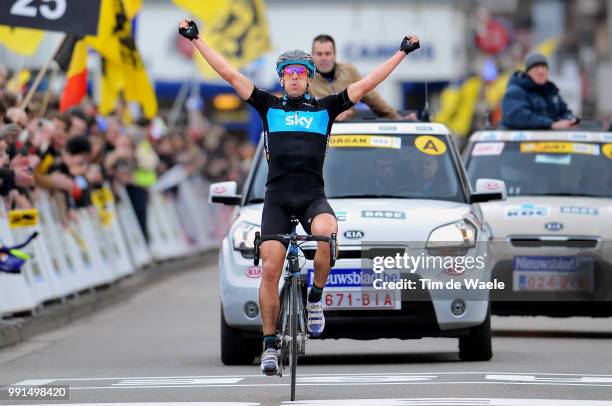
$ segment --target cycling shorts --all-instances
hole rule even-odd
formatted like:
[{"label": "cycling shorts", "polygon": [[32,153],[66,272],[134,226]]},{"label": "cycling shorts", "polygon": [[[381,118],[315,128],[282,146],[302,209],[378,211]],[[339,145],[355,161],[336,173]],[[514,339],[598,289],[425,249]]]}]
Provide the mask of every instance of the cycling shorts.
[{"label": "cycling shorts", "polygon": [[277,181],[272,184],[267,188],[265,196],[262,217],[262,234],[283,234],[291,232],[291,227],[290,218],[293,214],[298,219],[307,234],[311,234],[311,223],[318,214],[327,213],[335,217],[335,213],[329,204],[322,186],[308,186],[301,182],[290,180],[289,182]]}]

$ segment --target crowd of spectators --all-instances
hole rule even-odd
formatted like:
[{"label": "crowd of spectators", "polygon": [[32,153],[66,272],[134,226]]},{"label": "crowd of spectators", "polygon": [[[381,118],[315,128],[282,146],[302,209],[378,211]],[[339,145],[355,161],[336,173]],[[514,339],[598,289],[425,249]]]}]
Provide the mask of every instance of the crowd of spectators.
[{"label": "crowd of spectators", "polygon": [[35,206],[38,194],[45,189],[56,202],[63,221],[74,220],[74,210],[92,205],[91,192],[108,184],[119,198],[119,189],[125,187],[143,232],[147,238],[146,218],[149,190],[163,174],[179,164],[189,176],[203,176],[207,181],[234,180],[242,184],[256,147],[243,136],[226,132],[224,128],[210,123],[199,108],[185,108],[177,125],[169,126],[163,112],[152,120],[141,118],[130,118],[130,108],[120,105],[112,115],[103,117],[98,114],[95,105],[89,100],[63,113],[59,112],[59,99],[52,95],[37,92],[25,108],[21,108],[24,95],[7,89],[8,75],[0,75],[0,194],[6,209],[26,209]]}]

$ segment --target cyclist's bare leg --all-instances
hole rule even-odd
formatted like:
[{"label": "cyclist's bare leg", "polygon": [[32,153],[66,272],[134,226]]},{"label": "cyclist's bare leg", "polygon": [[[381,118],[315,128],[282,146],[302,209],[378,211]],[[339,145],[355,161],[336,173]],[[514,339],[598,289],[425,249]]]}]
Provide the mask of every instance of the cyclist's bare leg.
[{"label": "cyclist's bare leg", "polygon": [[[318,242],[318,247],[315,255],[314,264],[315,271],[314,276],[314,283],[316,286],[323,287],[326,283],[331,269],[330,264],[330,253],[329,244],[326,242]],[[311,229],[311,234],[318,236],[331,236],[332,232],[337,234],[338,229],[337,222],[333,215],[327,213],[323,213],[316,216],[312,222]]]},{"label": "cyclist's bare leg", "polygon": [[276,329],[278,316],[280,309],[280,303],[278,287],[286,252],[284,245],[277,241],[264,241],[261,245],[261,256],[263,263],[263,269],[261,282],[259,292],[259,301],[264,335],[271,335],[276,334]]}]

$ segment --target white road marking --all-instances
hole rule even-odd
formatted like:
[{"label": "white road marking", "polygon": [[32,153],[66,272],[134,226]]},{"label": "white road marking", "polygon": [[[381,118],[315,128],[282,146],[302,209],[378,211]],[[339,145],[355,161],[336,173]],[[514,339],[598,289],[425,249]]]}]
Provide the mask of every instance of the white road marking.
[{"label": "white road marking", "polygon": [[505,374],[503,375],[486,375],[484,379],[491,380],[517,382],[549,383],[564,384],[589,384],[593,383],[606,384],[612,384],[612,376],[549,376],[521,375],[509,375]]},{"label": "white road marking", "polygon": [[[386,385],[478,385],[534,385],[557,386],[605,387],[610,388],[612,385],[606,384],[582,384],[568,383],[564,384],[541,382],[517,382],[473,381],[457,381],[453,382],[435,381],[427,382],[391,382],[369,383],[300,383],[297,385],[301,387],[314,386],[360,386],[375,385],[379,386]],[[283,386],[288,386],[290,383],[269,383],[241,384],[207,385],[181,385],[143,386],[113,386],[71,387],[70,391],[79,390],[119,389],[149,389],[186,388],[216,388],[239,387],[256,387],[263,388]]]},{"label": "white road marking", "polygon": [[43,379],[31,379],[29,380],[24,380],[20,382],[14,384],[14,386],[38,386],[47,385],[55,380]]},{"label": "white road marking", "polygon": [[293,402],[285,401],[281,405],[304,406],[310,406],[314,405],[319,406],[461,406],[465,405],[502,406],[608,406],[612,405],[611,401],[589,400],[531,399],[482,398],[419,398],[415,399],[354,399],[332,400],[306,400],[302,401],[298,400]]},{"label": "white road marking", "polygon": [[152,386],[175,385],[198,385],[221,384],[236,384],[245,378],[234,377],[232,378],[185,378],[163,379],[151,379],[145,378],[141,379],[137,378],[127,380],[123,380],[117,383],[111,384],[114,386],[145,386],[147,385]]},{"label": "white road marking", "polygon": [[301,384],[304,383],[361,383],[365,384],[370,383],[374,384],[390,382],[399,382],[428,381],[438,377],[434,375],[378,375],[374,376],[372,375],[365,374],[361,375],[331,376],[304,376],[306,377],[297,376],[297,382]]},{"label": "white road marking", "polygon": [[[91,381],[114,380],[147,379],[188,379],[211,378],[258,378],[271,379],[260,374],[244,374],[242,375],[209,375],[203,376],[199,375],[195,376],[160,376],[138,377],[98,377],[76,378],[45,378],[51,381]],[[544,375],[565,376],[612,377],[612,375],[606,374],[576,373],[532,372],[503,372],[481,371],[458,371],[454,372],[448,371],[431,371],[427,374],[436,375]],[[303,373],[298,373],[299,377],[318,376],[361,376],[366,375],[370,376],[405,375],[423,375],[423,373],[409,372],[377,372],[375,373],[353,373],[335,373],[327,374],[321,373],[313,374]]]},{"label": "white road marking", "polygon": [[[161,406],[260,406],[260,403],[242,402],[147,402],[146,405]],[[59,404],[55,403],[51,404],[39,404],[36,406],[142,406],[146,403],[127,403],[124,402],[120,403],[81,403]]]},{"label": "white road marking", "polygon": [[[367,374],[298,374],[297,381],[299,386],[333,386],[400,385],[537,385],[599,387],[612,387],[612,375],[578,374],[548,374],[526,373],[440,372],[435,374],[400,373],[386,374],[375,373]],[[34,386],[63,383],[71,386],[70,390],[131,389],[197,388],[248,387],[270,388],[288,386],[287,376],[282,379],[267,377],[260,375],[223,376],[148,377],[113,378],[37,379],[21,381],[18,385],[29,385]],[[77,384],[81,382],[91,383],[81,386]]]}]

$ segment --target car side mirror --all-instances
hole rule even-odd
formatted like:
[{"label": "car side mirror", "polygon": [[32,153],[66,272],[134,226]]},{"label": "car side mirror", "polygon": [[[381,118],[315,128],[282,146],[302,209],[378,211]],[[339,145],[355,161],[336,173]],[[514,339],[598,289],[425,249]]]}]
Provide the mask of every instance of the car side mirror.
[{"label": "car side mirror", "polygon": [[209,203],[218,203],[226,205],[239,205],[241,202],[241,195],[236,194],[237,188],[237,183],[234,181],[229,181],[225,182],[220,182],[211,184],[209,188]]},{"label": "car side mirror", "polygon": [[507,189],[504,181],[495,179],[491,179],[481,178],[476,181],[476,191],[471,196],[470,203],[480,203],[499,200],[507,200]]}]

